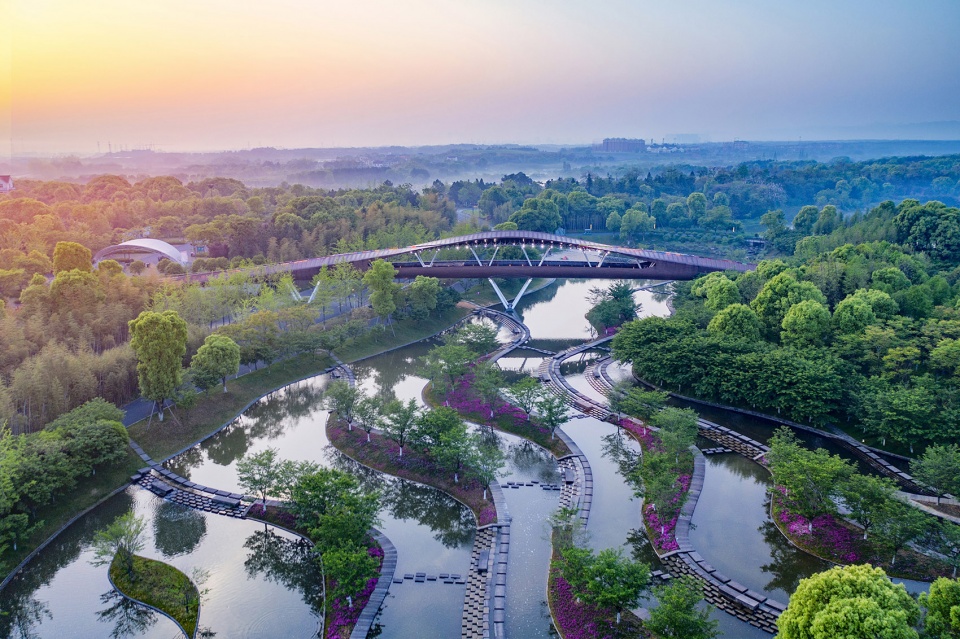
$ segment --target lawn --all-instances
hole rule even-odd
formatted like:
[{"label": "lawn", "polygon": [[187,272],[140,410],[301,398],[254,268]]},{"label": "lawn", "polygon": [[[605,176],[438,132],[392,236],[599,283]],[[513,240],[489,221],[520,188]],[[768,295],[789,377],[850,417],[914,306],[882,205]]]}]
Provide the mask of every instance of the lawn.
[{"label": "lawn", "polygon": [[418,341],[442,331],[472,312],[468,309],[457,306],[438,316],[420,320],[407,319],[396,322],[382,330],[371,331],[335,349],[334,353],[345,362],[352,362],[381,353],[386,350]]}]

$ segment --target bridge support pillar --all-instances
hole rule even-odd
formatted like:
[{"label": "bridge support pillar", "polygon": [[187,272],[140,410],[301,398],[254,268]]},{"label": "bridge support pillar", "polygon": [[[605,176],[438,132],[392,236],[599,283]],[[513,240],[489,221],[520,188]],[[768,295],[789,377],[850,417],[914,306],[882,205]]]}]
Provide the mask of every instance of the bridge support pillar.
[{"label": "bridge support pillar", "polygon": [[513,313],[516,306],[522,298],[530,284],[533,278],[528,278],[513,301],[508,303],[508,301],[499,287],[492,278],[487,278],[505,309],[509,313]]},{"label": "bridge support pillar", "polygon": [[504,307],[508,312],[512,311],[512,308],[510,304],[507,300],[499,287],[492,278],[488,278],[488,280],[499,299]]}]

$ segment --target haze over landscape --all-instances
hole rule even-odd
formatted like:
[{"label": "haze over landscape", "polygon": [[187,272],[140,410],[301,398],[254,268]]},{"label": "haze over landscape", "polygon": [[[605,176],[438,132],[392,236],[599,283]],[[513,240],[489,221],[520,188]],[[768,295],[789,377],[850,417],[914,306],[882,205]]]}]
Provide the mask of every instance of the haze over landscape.
[{"label": "haze over landscape", "polygon": [[960,639],[960,54],[960,0],[891,1],[439,0],[321,2],[302,0],[6,0],[0,11],[0,639],[223,637],[236,639]]},{"label": "haze over landscape", "polygon": [[960,139],[960,59],[954,48],[960,26],[960,7],[953,0],[772,3],[761,0],[674,3],[622,0],[597,2],[476,0],[444,2],[438,0],[333,2],[280,1],[134,2],[115,0],[81,3],[64,0],[12,0],[1,29],[0,66],[13,72],[0,89],[0,112],[8,111],[13,153],[93,153],[121,147],[187,151],[258,147],[334,147],[473,143],[584,144],[615,136],[659,139],[690,133],[702,140],[891,139]]}]

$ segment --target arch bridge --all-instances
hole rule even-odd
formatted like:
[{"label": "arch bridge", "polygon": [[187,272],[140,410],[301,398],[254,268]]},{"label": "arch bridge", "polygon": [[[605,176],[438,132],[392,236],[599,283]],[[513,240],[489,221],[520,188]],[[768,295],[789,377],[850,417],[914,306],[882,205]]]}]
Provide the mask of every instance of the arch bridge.
[{"label": "arch bridge", "polygon": [[[364,271],[374,260],[383,259],[393,264],[401,278],[413,278],[421,274],[443,279],[478,278],[523,278],[528,280],[513,303],[505,299],[495,283],[495,289],[508,310],[512,310],[524,293],[530,280],[537,277],[558,278],[689,280],[708,272],[730,270],[743,272],[754,269],[755,265],[728,260],[700,257],[691,255],[609,245],[540,232],[516,230],[512,231],[491,231],[441,239],[407,247],[346,253],[258,267],[257,272],[265,275],[291,273],[298,279],[309,279],[323,269],[345,261]],[[219,273],[199,273],[180,277],[202,282]]]}]

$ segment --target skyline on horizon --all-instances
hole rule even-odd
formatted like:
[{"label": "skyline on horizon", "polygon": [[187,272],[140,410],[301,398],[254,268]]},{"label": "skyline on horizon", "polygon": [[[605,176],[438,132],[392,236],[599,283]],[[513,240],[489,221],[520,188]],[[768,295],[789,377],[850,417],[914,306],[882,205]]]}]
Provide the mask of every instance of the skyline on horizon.
[{"label": "skyline on horizon", "polygon": [[952,35],[960,26],[960,5],[952,0],[934,0],[914,6],[892,1],[774,5],[757,0],[742,0],[721,6],[700,0],[680,6],[613,0],[590,6],[578,2],[413,0],[404,4],[365,0],[348,5],[281,0],[267,12],[259,2],[211,0],[201,5],[175,0],[159,5],[100,0],[93,7],[59,0],[12,0],[12,18],[0,30],[10,46],[0,48],[0,77],[0,137],[6,154],[106,153],[108,146],[190,152],[269,147],[285,148],[419,146],[450,144],[589,144],[610,136],[660,140],[687,133],[706,141],[744,140],[960,138],[960,58],[952,50]]}]

